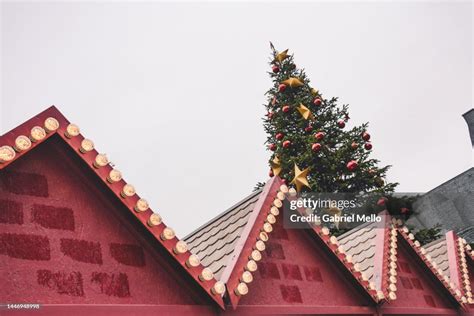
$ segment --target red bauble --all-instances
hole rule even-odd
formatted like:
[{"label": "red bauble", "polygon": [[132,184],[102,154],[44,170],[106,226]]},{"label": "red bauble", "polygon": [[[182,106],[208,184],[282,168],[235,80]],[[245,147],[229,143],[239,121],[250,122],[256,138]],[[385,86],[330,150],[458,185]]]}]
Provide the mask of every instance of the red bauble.
[{"label": "red bauble", "polygon": [[338,127],[340,128],[344,128],[345,126],[345,122],[343,120],[339,120],[337,123]]},{"label": "red bauble", "polygon": [[273,171],[270,169],[269,173],[269,177],[273,177],[274,175]]},{"label": "red bauble", "polygon": [[318,140],[323,140],[325,136],[324,132],[319,132],[315,134],[315,138]]},{"label": "red bauble", "polygon": [[290,111],[290,107],[287,105],[286,105],[282,107],[282,111],[285,113],[289,112]]},{"label": "red bauble", "polygon": [[366,144],[365,142],[364,148],[367,150],[371,150],[372,148],[372,144],[367,142]]},{"label": "red bauble", "polygon": [[377,205],[382,206],[384,206],[386,203],[387,199],[385,197],[381,197],[377,202]]},{"label": "red bauble", "polygon": [[409,212],[409,209],[405,207],[402,207],[400,210],[401,214],[405,214]]},{"label": "red bauble", "polygon": [[279,140],[283,139],[284,135],[281,133],[277,133],[275,137],[276,137],[277,140]]},{"label": "red bauble", "polygon": [[355,150],[356,149],[358,148],[359,144],[355,142],[352,142],[351,147],[351,148]]},{"label": "red bauble", "polygon": [[321,150],[322,146],[320,143],[314,143],[312,146],[312,150],[315,152],[317,152]]},{"label": "red bauble", "polygon": [[313,128],[312,126],[309,126],[305,127],[304,131],[305,129],[305,132],[310,132],[314,129]]},{"label": "red bauble", "polygon": [[269,144],[268,147],[271,151],[275,151],[277,147],[276,144]]},{"label": "red bauble", "polygon": [[280,84],[278,87],[278,91],[280,92],[284,92],[286,88],[286,85],[284,84]]},{"label": "red bauble", "polygon": [[319,106],[321,106],[322,102],[323,101],[319,98],[317,98],[313,101],[314,105]]},{"label": "red bauble", "polygon": [[283,148],[288,148],[291,144],[292,143],[288,140],[284,141],[282,144]]},{"label": "red bauble", "polygon": [[348,162],[347,165],[346,164],[348,170],[352,172],[353,171],[357,169],[358,165],[358,163],[354,160],[352,160]]},{"label": "red bauble", "polygon": [[370,135],[369,133],[365,132],[362,134],[362,139],[365,141],[369,141],[371,136]]},{"label": "red bauble", "polygon": [[281,69],[277,66],[275,64],[272,68],[272,70],[274,73],[278,73],[280,70]]},{"label": "red bauble", "polygon": [[273,115],[273,112],[268,112],[267,115],[268,119],[272,119]]}]

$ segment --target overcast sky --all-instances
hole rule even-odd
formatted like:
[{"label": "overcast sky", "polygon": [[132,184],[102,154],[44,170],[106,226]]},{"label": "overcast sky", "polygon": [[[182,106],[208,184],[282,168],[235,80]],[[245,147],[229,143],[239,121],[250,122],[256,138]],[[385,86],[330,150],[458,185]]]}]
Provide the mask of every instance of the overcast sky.
[{"label": "overcast sky", "polygon": [[1,78],[0,134],[6,132],[53,104],[81,128],[84,135],[94,140],[99,151],[107,153],[126,178],[181,237],[250,193],[256,182],[267,180],[269,154],[264,147],[265,136],[261,120],[264,113],[265,91],[272,85],[268,76],[269,40],[280,50],[289,48],[299,66],[305,67],[312,82],[326,97],[339,96],[341,103],[350,103],[351,124],[370,123],[375,155],[384,164],[393,164],[388,180],[400,182],[399,191],[427,191],[471,167],[473,159],[467,127],[461,115],[472,107],[473,41],[472,20],[473,8],[470,2],[424,2],[346,3],[196,3],[192,4],[152,3],[133,4],[129,3],[2,3]]}]

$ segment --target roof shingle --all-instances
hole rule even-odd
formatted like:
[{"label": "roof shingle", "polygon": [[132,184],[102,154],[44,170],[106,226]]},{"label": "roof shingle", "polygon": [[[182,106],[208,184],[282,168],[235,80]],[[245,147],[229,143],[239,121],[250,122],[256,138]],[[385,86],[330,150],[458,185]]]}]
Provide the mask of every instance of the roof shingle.
[{"label": "roof shingle", "polygon": [[247,223],[249,218],[253,211],[254,207],[260,196],[261,190],[253,193],[224,212],[199,228],[184,239],[187,243],[190,251],[195,254],[200,258],[202,264],[212,270],[217,280],[219,280],[224,269],[233,252],[235,245],[239,239],[244,228]]}]

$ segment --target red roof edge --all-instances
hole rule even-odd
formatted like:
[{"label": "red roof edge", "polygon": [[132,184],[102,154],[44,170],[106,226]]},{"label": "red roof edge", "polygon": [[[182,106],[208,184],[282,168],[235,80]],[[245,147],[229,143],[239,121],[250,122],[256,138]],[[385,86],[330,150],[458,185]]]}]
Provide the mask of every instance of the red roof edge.
[{"label": "red roof edge", "polygon": [[[446,232],[446,239],[448,243],[448,256],[450,268],[450,275],[456,275],[456,281],[454,281],[455,284],[460,291],[462,296],[461,301],[464,303],[473,304],[474,302],[472,295],[472,290],[470,286],[470,280],[466,257],[470,257],[466,252],[468,248],[470,248],[465,239],[461,238],[453,231]],[[454,267],[450,266],[455,263]]]},{"label": "red roof edge", "polygon": [[[0,163],[0,171],[24,155],[27,155],[34,147],[39,146],[52,136],[57,134],[89,167],[97,176],[115,195],[135,217],[154,237],[184,271],[195,280],[196,284],[204,290],[209,298],[217,304],[222,309],[224,309],[224,304],[222,296],[217,294],[213,294],[212,289],[217,281],[214,278],[208,281],[201,281],[199,277],[204,267],[201,265],[194,267],[188,268],[186,262],[192,254],[188,251],[177,255],[173,250],[179,240],[176,236],[166,240],[160,236],[166,227],[164,222],[158,225],[152,227],[147,224],[150,217],[154,213],[149,207],[146,211],[140,212],[135,211],[136,202],[141,198],[136,194],[124,198],[121,194],[123,187],[127,184],[123,179],[117,182],[112,184],[107,181],[108,176],[113,167],[108,164],[99,168],[93,166],[96,157],[99,153],[94,149],[85,153],[81,153],[79,149],[84,138],[81,134],[69,138],[65,136],[67,126],[71,123],[67,119],[54,105],[24,123],[1,136],[0,137],[0,148],[7,146],[14,149],[16,137],[23,136],[30,138],[31,129],[35,126],[45,128],[45,121],[49,118],[54,118],[59,124],[56,129],[47,133],[43,139],[32,142],[30,147],[21,151],[16,150],[14,158]],[[0,161],[4,160],[0,154]]]},{"label": "red roof edge", "polygon": [[247,288],[246,284],[240,281],[241,274],[245,271],[245,268],[250,259],[249,258],[254,250],[255,244],[258,239],[262,228],[265,223],[269,224],[266,220],[270,210],[276,200],[277,193],[284,182],[277,175],[268,181],[264,187],[246,225],[243,230],[239,239],[237,242],[229,263],[222,274],[221,279],[226,284],[227,290],[227,297],[233,309],[236,309],[242,295],[238,293],[237,287],[242,287]]},{"label": "red roof edge", "polygon": [[385,297],[389,296],[388,290],[388,286],[387,286],[389,282],[388,278],[390,261],[390,242],[391,232],[390,228],[391,222],[391,218],[388,211],[384,210],[378,214],[381,218],[380,228],[376,230],[375,250],[374,265],[374,280],[376,289],[381,289]]},{"label": "red roof edge", "polygon": [[454,231],[449,231],[445,234],[446,238],[447,250],[450,280],[455,286],[455,288],[460,289],[463,295],[465,294],[465,290],[462,283],[460,267],[460,254],[458,250],[458,238]]}]

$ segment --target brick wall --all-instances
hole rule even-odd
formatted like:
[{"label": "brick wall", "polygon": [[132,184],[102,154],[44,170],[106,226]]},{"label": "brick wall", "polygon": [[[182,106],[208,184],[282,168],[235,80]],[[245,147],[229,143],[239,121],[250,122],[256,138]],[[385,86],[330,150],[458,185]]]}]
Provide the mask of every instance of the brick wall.
[{"label": "brick wall", "polygon": [[0,291],[0,303],[38,302],[42,303],[163,304],[202,304],[199,294],[188,287],[185,280],[176,275],[167,260],[160,258],[151,241],[135,230],[125,217],[127,210],[117,209],[117,205],[91,177],[83,175],[88,170],[72,157],[69,149],[64,147],[59,139],[51,139],[14,163],[0,173],[0,269],[2,280]]}]

